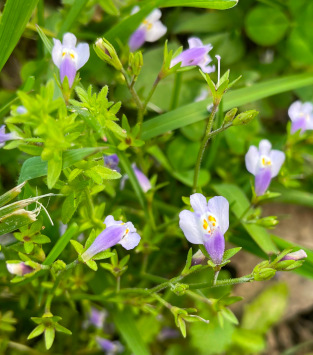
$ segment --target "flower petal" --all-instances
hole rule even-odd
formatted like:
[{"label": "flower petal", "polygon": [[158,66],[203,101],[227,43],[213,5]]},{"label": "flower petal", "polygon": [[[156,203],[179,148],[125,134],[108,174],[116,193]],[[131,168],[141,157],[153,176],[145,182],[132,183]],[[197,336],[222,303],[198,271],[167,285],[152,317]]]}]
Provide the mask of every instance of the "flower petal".
[{"label": "flower petal", "polygon": [[254,175],[256,175],[258,169],[259,153],[258,149],[254,146],[250,146],[248,151],[245,156],[245,161],[246,167],[248,171],[249,172]]},{"label": "flower petal", "polygon": [[171,67],[172,67],[178,63],[181,63],[181,67],[197,65],[202,61],[204,56],[205,56],[206,52],[205,48],[201,47],[202,48],[193,48],[185,50],[171,61]]},{"label": "flower petal", "polygon": [[65,33],[63,37],[63,46],[69,49],[74,49],[76,45],[77,39],[75,35],[71,33],[67,32],[69,33]]},{"label": "flower petal", "polygon": [[62,60],[62,45],[60,41],[61,40],[55,39],[53,38],[54,45],[52,51],[52,59],[55,65],[59,68],[61,64]]},{"label": "flower petal", "polygon": [[191,213],[193,212],[186,210],[184,210],[180,212],[179,217],[179,225],[183,232],[186,238],[190,243],[197,244],[203,244],[203,234],[200,229],[199,226],[199,221],[195,213]]},{"label": "flower petal", "polygon": [[255,176],[255,191],[257,196],[260,196],[264,194],[268,188],[270,184],[271,180],[271,168],[261,168]]},{"label": "flower petal", "polygon": [[302,104],[301,101],[295,101],[295,102],[291,104],[288,110],[288,114],[291,120],[291,121],[295,120],[299,117],[299,113],[300,113],[302,108]]},{"label": "flower petal", "polygon": [[204,214],[207,214],[208,210],[208,205],[205,196],[199,193],[195,193],[190,196],[190,203],[194,211],[201,216]]},{"label": "flower petal", "polygon": [[162,14],[160,10],[159,9],[155,9],[146,17],[146,21],[151,22],[149,23],[153,23],[157,21],[161,18]]},{"label": "flower petal", "polygon": [[81,43],[76,47],[77,59],[77,70],[81,68],[84,64],[85,65],[88,60],[90,56],[90,52],[89,45],[86,43]]},{"label": "flower petal", "polygon": [[260,155],[264,155],[268,156],[271,150],[272,145],[271,145],[270,141],[269,141],[265,139],[263,140],[261,140],[259,144],[259,151]]},{"label": "flower petal", "polygon": [[304,102],[302,105],[301,111],[305,114],[312,114],[313,110],[313,106],[312,103],[308,102]]},{"label": "flower petal", "polygon": [[203,44],[201,40],[197,37],[192,37],[188,39],[189,48],[192,48],[203,47]]},{"label": "flower petal", "polygon": [[135,164],[133,164],[132,167],[139,183],[143,191],[146,192],[152,188],[150,187],[152,187],[150,182],[146,175],[139,169],[137,168]]},{"label": "flower petal", "polygon": [[220,230],[222,234],[225,234],[229,227],[229,203],[227,199],[225,197],[221,196],[215,196],[208,201],[208,210],[216,217]]},{"label": "flower petal", "polygon": [[278,175],[279,172],[285,160],[285,153],[281,151],[277,150],[272,150],[270,154],[271,163],[271,177],[273,178]]},{"label": "flower petal", "polygon": [[291,126],[291,132],[292,134],[298,131],[300,129],[302,134],[307,128],[307,122],[305,118],[306,117],[298,117],[298,118],[293,120]]},{"label": "flower petal", "polygon": [[[139,243],[141,238],[139,234],[138,233],[130,232],[126,234],[126,236],[118,243],[120,244],[127,250],[129,250],[135,248]],[[128,223],[130,223],[129,221]]]},{"label": "flower petal", "polygon": [[106,249],[110,248],[120,242],[125,233],[126,229],[126,225],[113,225],[109,227],[108,227],[103,231],[98,236],[91,245],[81,256],[82,258],[85,262],[89,260],[94,256],[99,253],[106,250]]},{"label": "flower petal", "polygon": [[114,225],[119,225],[123,224],[123,221],[115,221],[114,217],[111,215],[109,215],[105,218],[104,223],[106,225],[106,229],[107,228]]},{"label": "flower petal", "polygon": [[145,36],[145,40],[148,42],[154,42],[161,38],[163,36],[164,36],[167,31],[167,27],[163,25],[164,24],[160,21],[156,21],[152,26],[151,29],[146,30]]},{"label": "flower petal", "polygon": [[211,258],[214,263],[218,265],[222,263],[224,253],[225,249],[225,241],[224,236],[221,232],[220,228],[217,228],[213,235],[211,236],[205,235],[204,245]]},{"label": "flower petal", "polygon": [[313,130],[313,115],[312,113],[306,123],[306,129],[309,130]]},{"label": "flower petal", "polygon": [[146,30],[143,28],[145,27],[141,27],[135,31],[131,36],[128,43],[131,52],[133,52],[140,48],[143,44],[144,44],[146,35]]}]

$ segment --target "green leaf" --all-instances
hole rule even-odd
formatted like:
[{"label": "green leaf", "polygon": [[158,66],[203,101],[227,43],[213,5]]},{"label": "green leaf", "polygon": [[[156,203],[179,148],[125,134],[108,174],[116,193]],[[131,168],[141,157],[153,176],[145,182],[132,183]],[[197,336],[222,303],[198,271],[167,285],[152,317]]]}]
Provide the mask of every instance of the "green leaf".
[{"label": "green leaf", "polygon": [[39,324],[29,335],[27,338],[28,340],[38,336],[40,335],[44,332],[45,328],[44,324]]},{"label": "green leaf", "polygon": [[226,250],[224,254],[223,259],[224,261],[229,259],[239,252],[242,248],[240,247],[236,247],[238,248],[234,248]]},{"label": "green leaf", "polygon": [[[219,194],[227,199],[230,205],[231,210],[238,219],[241,218],[244,213],[248,209],[250,204],[247,198],[240,188],[235,185],[229,184],[222,184],[218,185],[213,185],[213,189]],[[273,243],[266,229],[260,226],[251,224],[243,224],[243,226],[254,240],[265,253],[273,253],[277,252],[277,249]]]},{"label": "green leaf", "polygon": [[55,329],[51,327],[47,327],[45,330],[45,343],[47,351],[49,349],[50,349],[53,344],[55,336]]},{"label": "green leaf", "polygon": [[52,52],[53,44],[51,40],[47,37],[41,28],[37,25],[36,24],[36,29],[40,37],[49,53],[51,53]]},{"label": "green leaf", "polygon": [[1,218],[0,223],[0,236],[4,234],[12,232],[26,225],[33,223],[36,219],[36,215],[31,211],[27,211],[24,209],[20,209],[18,210],[13,212],[9,215]]},{"label": "green leaf", "polygon": [[54,326],[56,331],[57,331],[70,335],[72,335],[72,332],[68,329],[64,327],[57,323],[55,323]]},{"label": "green leaf", "polygon": [[[19,183],[39,177],[47,175],[48,166],[47,162],[42,160],[41,157],[32,157],[34,158],[27,159],[24,163],[22,167],[19,179]],[[62,169],[65,169],[82,160],[87,157],[96,153],[102,150],[104,148],[78,148],[80,149],[75,149],[64,152],[63,157],[63,162]]]},{"label": "green leaf", "polygon": [[76,252],[80,255],[82,254],[84,250],[84,246],[77,241],[75,240],[71,240],[70,242],[74,248]]},{"label": "green leaf", "polygon": [[289,26],[289,22],[287,16],[281,11],[276,8],[260,5],[255,7],[250,11],[246,17],[245,22],[245,27],[247,34],[251,40],[260,45],[267,46],[275,45],[282,40]]},{"label": "green leaf", "polygon": [[118,16],[119,15],[119,11],[115,4],[114,4],[113,0],[99,0],[99,4],[105,12],[109,14],[110,15],[114,16]]},{"label": "green leaf", "polygon": [[97,263],[93,260],[89,260],[85,262],[88,267],[95,271],[99,270],[98,269]]},{"label": "green leaf", "polygon": [[47,178],[47,184],[49,189],[52,189],[58,180],[62,170],[62,156],[63,155],[59,156],[60,155],[56,156],[52,159],[48,161]]},{"label": "green leaf", "polygon": [[21,191],[21,190],[25,184],[25,182],[23,182],[23,183],[6,192],[6,193],[0,196],[0,207],[4,206],[5,205],[12,200],[17,196],[18,196]]},{"label": "green leaf", "polygon": [[75,0],[72,4],[68,13],[62,23],[61,27],[59,31],[59,35],[61,35],[69,31],[74,23],[77,19],[85,5],[87,4],[88,0]]},{"label": "green leaf", "polygon": [[131,351],[133,353],[137,355],[149,355],[150,351],[144,342],[138,330],[134,319],[131,310],[126,308],[123,310],[119,310],[115,308],[113,315],[114,323],[118,331],[121,335],[127,344]]},{"label": "green leaf", "polygon": [[22,35],[28,21],[38,2],[38,0],[7,0],[5,4],[3,13],[1,17],[0,24],[0,49],[1,47],[0,56],[0,72]]},{"label": "green leaf", "polygon": [[47,257],[43,263],[45,265],[50,265],[55,261],[65,248],[69,242],[78,232],[79,228],[77,224],[73,222],[67,229],[63,235],[57,242],[52,249]]},{"label": "green leaf", "polygon": [[[311,85],[313,84],[313,74],[305,73],[270,80],[256,84],[252,86],[231,91],[226,93],[223,98],[223,105],[224,111],[243,105],[268,97],[284,92]],[[212,99],[204,100],[203,101],[189,104],[178,108],[174,110],[158,116],[143,123],[142,130],[142,139],[146,140],[176,129],[180,128],[205,119],[207,118],[207,106],[212,103]]]}]

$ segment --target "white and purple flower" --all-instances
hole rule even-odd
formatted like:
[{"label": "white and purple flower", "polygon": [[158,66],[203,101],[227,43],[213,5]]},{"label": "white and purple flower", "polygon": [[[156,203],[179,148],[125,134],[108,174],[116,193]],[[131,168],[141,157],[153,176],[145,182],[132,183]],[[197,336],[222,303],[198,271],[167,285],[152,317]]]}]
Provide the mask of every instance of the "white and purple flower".
[{"label": "white and purple flower", "polygon": [[11,133],[5,133],[5,130],[6,126],[4,125],[3,124],[0,128],[0,148],[2,148],[5,144],[6,141],[17,139],[19,138],[15,132]]},{"label": "white and purple flower", "polygon": [[255,176],[255,192],[258,197],[264,194],[270,185],[271,179],[277,176],[283,164],[285,159],[285,155],[282,151],[276,150],[271,150],[272,144],[267,140],[261,140],[259,144],[259,149],[255,146],[250,146],[245,158],[246,167],[249,172]]},{"label": "white and purple flower", "polygon": [[104,155],[103,160],[104,158],[104,165],[109,168],[116,171],[120,172],[120,168],[118,166],[119,162],[119,158],[118,158],[117,154],[114,154],[110,155]]},{"label": "white and purple flower", "polygon": [[281,259],[281,261],[288,260],[292,260],[296,261],[301,260],[308,257],[305,251],[301,249],[300,250],[288,254]]},{"label": "white and purple flower", "polygon": [[102,329],[106,318],[108,314],[106,311],[102,310],[101,311],[96,308],[92,307],[89,316],[89,323],[93,325],[97,328]]},{"label": "white and purple flower", "polygon": [[[139,27],[131,36],[129,40],[129,47],[132,52],[138,49],[146,42],[154,42],[164,36],[167,30],[166,26],[164,26],[160,20],[162,14],[159,9],[154,9],[149,15],[142,23]],[[133,14],[139,11],[139,7],[137,6],[133,8],[132,14]]]},{"label": "white and purple flower", "polygon": [[77,71],[88,61],[90,54],[89,45],[86,43],[81,43],[76,46],[77,39],[75,35],[71,33],[65,33],[63,37],[63,43],[57,39],[53,39],[54,43],[54,46],[52,50],[52,58],[54,63],[59,69],[61,82],[63,83],[65,77],[68,77],[69,86],[72,87]]},{"label": "white and purple flower", "polygon": [[[146,193],[148,191],[152,188],[150,181],[146,175],[138,168],[137,167],[135,163],[133,163],[132,166],[134,172],[138,181],[139,185],[140,185],[142,190]],[[123,189],[126,181],[129,178],[127,174],[126,174],[122,177],[121,181],[120,188]]]},{"label": "white and purple flower", "polygon": [[90,246],[81,256],[84,261],[85,262],[93,258],[97,254],[110,248],[117,244],[121,244],[125,249],[129,250],[135,248],[139,243],[141,238],[137,232],[136,234],[136,229],[132,223],[130,222],[115,221],[113,216],[110,215],[105,218],[106,229],[101,232]]},{"label": "white and purple flower", "polygon": [[23,262],[17,262],[19,263],[12,262],[8,262],[6,266],[7,266],[7,269],[11,274],[19,276],[23,276],[30,273],[34,271],[34,269]]},{"label": "white and purple flower", "polygon": [[295,133],[296,131],[300,130],[300,133],[304,133],[307,130],[313,130],[313,105],[309,102],[302,103],[301,101],[296,101],[289,107],[288,112],[288,114],[292,122],[291,129],[291,133]]},{"label": "white and purple flower", "polygon": [[97,342],[103,351],[108,355],[114,355],[118,353],[120,353],[124,351],[124,348],[119,341],[114,341],[114,342],[104,338],[97,336],[99,337],[96,337]]},{"label": "white and purple flower", "polygon": [[196,193],[190,196],[190,203],[194,211],[184,210],[179,214],[179,225],[188,241],[194,244],[203,244],[205,247],[213,262],[218,265],[222,263],[225,247],[225,242],[224,235],[228,229],[229,225],[229,203],[223,196],[216,196],[212,198],[207,202],[205,197],[201,193]]},{"label": "white and purple flower", "polygon": [[192,66],[199,66],[201,70],[205,73],[210,73],[215,71],[215,65],[209,65],[213,59],[208,54],[213,47],[211,44],[204,45],[200,39],[196,37],[188,38],[189,49],[185,50],[171,61],[171,67],[175,66],[176,64],[181,63],[181,67]]}]

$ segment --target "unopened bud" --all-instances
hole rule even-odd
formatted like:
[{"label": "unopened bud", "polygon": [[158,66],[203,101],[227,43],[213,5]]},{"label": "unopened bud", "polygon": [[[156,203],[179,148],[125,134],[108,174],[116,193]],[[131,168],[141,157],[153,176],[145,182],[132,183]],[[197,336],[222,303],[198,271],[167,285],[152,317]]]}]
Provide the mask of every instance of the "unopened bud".
[{"label": "unopened bud", "polygon": [[143,65],[143,59],[142,52],[140,51],[138,51],[134,53],[131,52],[129,56],[129,68],[130,74],[136,77],[140,74],[141,69]]},{"label": "unopened bud", "polygon": [[8,261],[7,265],[7,269],[11,274],[19,276],[23,276],[34,271],[33,268],[27,265],[23,262],[13,262],[9,263]]},{"label": "unopened bud", "polygon": [[228,124],[228,123],[232,122],[238,110],[238,108],[234,108],[232,109],[226,113],[225,117],[224,118],[224,125]]},{"label": "unopened bud", "polygon": [[275,274],[276,272],[277,271],[271,268],[263,268],[261,269],[253,272],[253,276],[255,281],[263,281],[271,279]]},{"label": "unopened bud", "polygon": [[255,223],[259,225],[260,225],[266,228],[272,228],[276,226],[279,222],[276,216],[269,216],[260,219]]},{"label": "unopened bud", "polygon": [[180,296],[184,295],[187,290],[189,289],[189,285],[185,284],[177,283],[171,287],[171,291],[175,293],[176,295]]},{"label": "unopened bud", "polygon": [[122,69],[122,65],[116,52],[114,48],[111,43],[104,38],[99,38],[96,42],[94,46],[94,49],[99,58],[103,60],[105,62],[111,65],[119,71],[123,70]]},{"label": "unopened bud", "polygon": [[307,255],[305,251],[301,249],[295,252],[290,253],[283,257],[281,261],[288,260],[292,260],[297,261],[302,259],[307,258]]},{"label": "unopened bud", "polygon": [[206,265],[206,261],[207,259],[205,255],[204,255],[200,249],[192,256],[191,266],[198,265]]},{"label": "unopened bud", "polygon": [[241,113],[234,118],[233,123],[234,126],[242,125],[247,124],[253,120],[258,114],[259,112],[255,110],[248,110],[250,111],[246,111],[242,113]]}]

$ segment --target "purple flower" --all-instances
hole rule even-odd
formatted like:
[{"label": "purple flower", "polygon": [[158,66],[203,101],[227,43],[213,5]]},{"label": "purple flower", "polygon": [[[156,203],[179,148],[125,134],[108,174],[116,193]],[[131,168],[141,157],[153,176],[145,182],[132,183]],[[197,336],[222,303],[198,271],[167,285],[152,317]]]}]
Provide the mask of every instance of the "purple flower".
[{"label": "purple flower", "polygon": [[254,146],[250,146],[245,158],[246,167],[249,172],[255,176],[255,191],[257,196],[261,196],[265,193],[269,186],[272,178],[277,176],[285,159],[285,154],[278,150],[271,150],[271,143],[267,140],[261,140],[259,144],[259,149]]},{"label": "purple flower", "polygon": [[171,339],[176,339],[180,336],[180,332],[176,329],[175,329],[168,327],[164,327],[160,332],[157,337],[159,341],[165,341]]},{"label": "purple flower", "polygon": [[281,261],[286,260],[292,260],[297,261],[302,259],[307,258],[307,255],[305,251],[301,249],[300,250],[288,254],[281,259]]},{"label": "purple flower", "polygon": [[101,311],[93,307],[92,307],[90,312],[89,319],[90,324],[91,324],[100,329],[103,328],[104,323],[107,316],[107,312],[105,311]]},{"label": "purple flower", "polygon": [[[132,52],[138,49],[146,42],[155,42],[160,38],[166,33],[167,29],[162,23],[159,19],[160,19],[162,14],[159,9],[154,9],[150,14],[142,23],[139,27],[131,36],[129,40],[129,47]],[[139,11],[139,7],[137,6],[133,8],[132,14],[133,14]]]},{"label": "purple flower", "polygon": [[26,114],[28,112],[26,108],[25,107],[21,105],[22,106],[18,106],[16,109],[16,113],[21,114]]},{"label": "purple flower", "polygon": [[118,166],[119,162],[119,158],[118,158],[117,154],[113,154],[111,155],[104,155],[104,158],[103,156],[105,166],[113,170],[120,172],[120,168]]},{"label": "purple flower", "polygon": [[77,39],[75,35],[71,33],[65,33],[63,37],[63,44],[57,39],[53,39],[54,43],[54,46],[52,50],[52,58],[55,65],[59,68],[60,72],[60,77],[62,84],[66,75],[67,79],[68,77],[69,86],[72,87],[77,72],[88,60],[90,55],[89,46],[87,43],[81,43],[76,46]]},{"label": "purple flower", "polygon": [[201,193],[196,193],[190,196],[190,203],[194,211],[184,210],[179,214],[179,225],[188,241],[194,244],[203,244],[215,264],[221,264],[225,248],[225,244],[224,235],[228,229],[229,225],[229,203],[224,197],[220,196],[213,197],[207,202],[205,197]]},{"label": "purple flower", "polygon": [[291,129],[291,133],[295,133],[296,131],[300,130],[301,133],[303,133],[307,130],[313,130],[313,105],[309,102],[302,103],[301,101],[297,101],[292,104],[291,105],[288,110],[288,114],[292,122]]},{"label": "purple flower", "polygon": [[192,66],[199,66],[204,73],[210,73],[215,71],[215,65],[208,65],[212,60],[208,53],[213,48],[211,44],[204,45],[200,39],[195,37],[193,37],[188,40],[189,45],[189,49],[185,50],[171,61],[171,67],[175,66],[176,64],[181,63],[181,67]]},{"label": "purple flower", "polygon": [[121,353],[124,349],[120,342],[116,341],[113,342],[109,340],[98,336],[99,337],[96,337],[97,342],[104,352],[108,355],[113,355],[119,353]]},{"label": "purple flower", "polygon": [[121,244],[125,249],[129,250],[135,248],[139,244],[141,237],[136,233],[136,229],[131,222],[115,221],[113,216],[110,215],[106,217],[104,222],[106,225],[106,229],[102,231],[99,235],[85,252],[81,256],[84,261],[85,262],[89,260],[94,256],[99,253],[107,249],[112,247],[117,244]]},{"label": "purple flower", "polygon": [[150,187],[152,187],[150,182],[146,175],[139,169],[137,168],[136,164],[132,164],[132,167],[139,183],[143,191],[146,192],[152,188]]},{"label": "purple flower", "polygon": [[18,262],[20,263],[7,263],[7,270],[12,274],[19,276],[23,276],[34,271],[34,269],[23,262]]},{"label": "purple flower", "polygon": [[11,133],[5,133],[5,125],[2,125],[0,128],[0,148],[4,146],[6,141],[17,139],[19,138],[15,132]]}]

